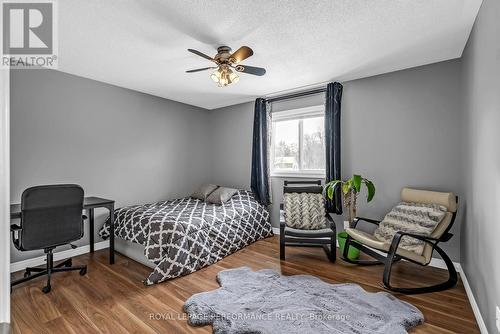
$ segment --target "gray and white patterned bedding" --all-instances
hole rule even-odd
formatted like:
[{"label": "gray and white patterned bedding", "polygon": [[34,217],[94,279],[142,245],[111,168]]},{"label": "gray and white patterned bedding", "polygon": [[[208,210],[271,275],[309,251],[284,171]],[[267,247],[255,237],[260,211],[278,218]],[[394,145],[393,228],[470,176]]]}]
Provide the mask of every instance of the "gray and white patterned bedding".
[{"label": "gray and white patterned bedding", "polygon": [[[145,257],[156,265],[150,275],[143,282],[148,285],[191,273],[204,267],[210,265],[260,239],[272,236],[272,230],[267,209],[256,200],[250,191],[240,190],[228,201],[219,206],[189,197],[149,204],[124,207],[115,210],[115,236],[145,246]],[[109,237],[109,221],[107,221],[98,233],[104,238]]]}]

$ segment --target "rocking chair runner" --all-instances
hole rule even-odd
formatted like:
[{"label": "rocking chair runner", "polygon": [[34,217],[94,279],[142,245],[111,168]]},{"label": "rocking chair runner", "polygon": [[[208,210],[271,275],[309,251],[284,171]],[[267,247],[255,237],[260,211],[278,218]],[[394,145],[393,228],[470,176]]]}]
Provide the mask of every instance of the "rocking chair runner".
[{"label": "rocking chair runner", "polygon": [[[458,198],[452,193],[438,192],[403,188],[401,192],[401,201],[406,202],[433,204],[438,204],[446,207],[447,211],[444,217],[430,236],[426,236],[417,234],[399,231],[394,236],[391,243],[384,242],[376,238],[372,235],[356,228],[357,224],[362,221],[379,226],[380,221],[366,218],[357,217],[354,222],[354,226],[345,230],[348,234],[342,256],[343,261],[355,264],[364,265],[384,264],[383,283],[388,290],[408,294],[413,294],[433,292],[445,290],[455,286],[458,280],[458,275],[451,260],[447,255],[438,245],[439,242],[447,242],[454,236],[449,232],[455,220],[457,212]],[[435,249],[445,262],[449,275],[448,281],[442,283],[425,287],[407,288],[391,286],[390,282],[391,272],[393,264],[402,259],[424,266],[429,264]],[[422,254],[418,254],[399,247],[400,241],[405,236],[412,237],[425,242],[424,250]],[[347,257],[349,246],[357,248],[373,258],[377,259],[376,261],[358,260],[351,260]],[[380,251],[387,253],[387,256],[380,254]]]}]

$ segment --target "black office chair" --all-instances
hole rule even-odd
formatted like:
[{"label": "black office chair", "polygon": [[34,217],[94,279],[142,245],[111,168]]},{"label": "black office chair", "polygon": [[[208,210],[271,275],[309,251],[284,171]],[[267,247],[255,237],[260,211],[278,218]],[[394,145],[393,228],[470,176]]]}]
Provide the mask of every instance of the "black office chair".
[{"label": "black office chair", "polygon": [[[83,234],[83,222],[86,217],[82,215],[83,208],[84,190],[78,185],[67,184],[63,185],[51,185],[31,187],[23,191],[21,202],[21,218],[20,225],[11,224],[11,231],[14,245],[18,250],[25,251],[44,249],[47,257],[46,268],[27,267],[23,278],[12,282],[10,287],[47,274],[47,285],[41,289],[45,293],[50,292],[51,288],[50,282],[52,273],[66,271],[79,270],[82,277],[87,271],[87,266],[72,266],[72,258],[68,259],[56,265],[53,262],[53,251],[57,246],[65,245],[82,238]],[[76,247],[71,245],[72,249]]]}]

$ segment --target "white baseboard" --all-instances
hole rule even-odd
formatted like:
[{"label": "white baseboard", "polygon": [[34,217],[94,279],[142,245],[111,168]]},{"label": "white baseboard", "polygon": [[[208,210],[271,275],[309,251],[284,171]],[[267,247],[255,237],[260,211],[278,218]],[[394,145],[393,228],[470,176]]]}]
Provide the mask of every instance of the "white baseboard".
[{"label": "white baseboard", "polygon": [[463,269],[459,263],[460,270],[456,270],[460,272],[460,276],[470,303],[472,309],[479,327],[481,334],[488,334],[488,331],[485,323],[482,316],[478,305],[475,299],[474,295],[468,282],[467,278]]},{"label": "white baseboard", "polygon": [[[36,267],[45,264],[46,260],[46,256],[40,256],[34,258],[28,259],[10,264],[10,271],[11,273],[23,270],[27,267]],[[90,245],[83,245],[85,246],[80,246],[74,249],[65,250],[60,252],[54,253],[54,261],[57,261],[69,258],[88,253],[90,252]],[[95,251],[109,247],[109,240],[95,243],[94,247]]]},{"label": "white baseboard", "polygon": [[[429,264],[430,267],[433,267],[443,269],[447,269],[446,265],[444,261],[444,260],[437,258],[432,258],[430,263]],[[453,264],[455,268],[458,273],[462,273],[460,263],[458,262],[454,262],[453,260]]]}]

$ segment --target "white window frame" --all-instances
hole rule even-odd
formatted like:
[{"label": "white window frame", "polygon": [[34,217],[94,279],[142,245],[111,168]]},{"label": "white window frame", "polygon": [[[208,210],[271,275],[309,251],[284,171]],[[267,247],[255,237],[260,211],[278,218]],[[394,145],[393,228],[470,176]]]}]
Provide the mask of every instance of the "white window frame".
[{"label": "white window frame", "polygon": [[[316,117],[325,117],[324,105],[317,105],[315,106],[288,110],[273,112],[271,114],[272,123],[271,142],[271,153],[270,157],[271,161],[271,172],[270,170],[271,177],[283,177],[306,178],[326,178],[325,170],[322,171],[318,170],[309,170],[301,169],[302,162],[303,134],[303,124],[302,120],[304,119]],[[299,120],[299,145],[298,149],[299,159],[299,170],[292,171],[284,169],[273,169],[274,161],[274,150],[275,146],[274,129],[274,125],[276,121],[285,121],[287,120]]]}]

